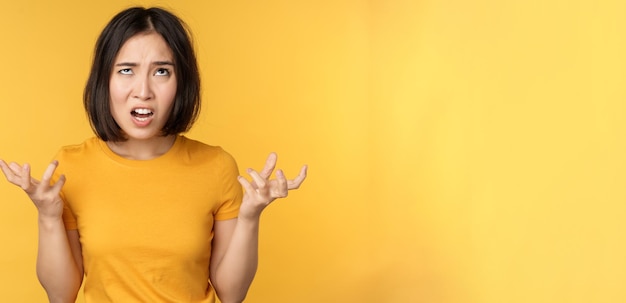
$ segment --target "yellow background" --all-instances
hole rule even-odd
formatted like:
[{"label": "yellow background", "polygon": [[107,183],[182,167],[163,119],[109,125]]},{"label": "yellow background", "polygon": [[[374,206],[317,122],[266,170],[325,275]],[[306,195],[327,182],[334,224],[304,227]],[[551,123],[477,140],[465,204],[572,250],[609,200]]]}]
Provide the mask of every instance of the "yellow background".
[{"label": "yellow background", "polygon": [[[268,209],[262,219],[260,268],[246,302],[626,302],[626,102],[626,6],[623,1],[544,1],[449,0],[293,1],[42,1],[5,1],[0,12],[1,47],[0,98],[0,159],[31,163],[38,177],[60,145],[80,142],[92,134],[82,109],[81,94],[87,76],[93,45],[100,30],[115,13],[131,4],[164,5],[187,21],[194,32],[202,71],[204,105],[202,117],[189,136],[225,148],[237,158],[241,168],[261,166],[268,152],[276,151],[288,175],[294,176],[302,163],[310,164],[310,176],[302,189]],[[36,211],[24,194],[7,182],[0,182],[0,302],[45,302],[45,296],[35,277]]]}]

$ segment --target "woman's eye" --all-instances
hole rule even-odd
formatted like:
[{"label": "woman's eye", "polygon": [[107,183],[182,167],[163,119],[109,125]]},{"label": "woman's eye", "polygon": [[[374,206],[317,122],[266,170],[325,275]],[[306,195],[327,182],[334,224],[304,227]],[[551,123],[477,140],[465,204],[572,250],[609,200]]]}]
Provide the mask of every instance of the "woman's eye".
[{"label": "woman's eye", "polygon": [[154,74],[160,76],[165,76],[170,74],[169,70],[168,69],[160,68],[162,69],[157,69],[156,73]]},{"label": "woman's eye", "polygon": [[124,75],[128,75],[132,74],[132,70],[128,68],[123,69],[119,70],[119,73]]}]

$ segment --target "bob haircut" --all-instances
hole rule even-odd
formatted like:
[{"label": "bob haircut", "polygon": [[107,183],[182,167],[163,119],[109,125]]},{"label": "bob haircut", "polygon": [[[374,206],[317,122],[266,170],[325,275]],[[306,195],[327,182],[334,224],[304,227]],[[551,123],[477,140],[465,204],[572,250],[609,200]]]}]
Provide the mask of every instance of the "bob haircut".
[{"label": "bob haircut", "polygon": [[126,141],[127,137],[113,118],[110,107],[110,79],[115,58],[123,45],[129,38],[141,33],[155,32],[161,35],[173,53],[177,85],[176,93],[171,112],[169,117],[161,131],[163,136],[177,134],[188,131],[196,120],[199,113],[201,104],[200,95],[200,78],[195,55],[191,40],[191,33],[186,24],[176,16],[161,8],[154,8],[132,7],[117,14],[106,26],[100,35],[95,46],[93,62],[83,96],[83,102],[92,128],[98,137],[104,141]]}]

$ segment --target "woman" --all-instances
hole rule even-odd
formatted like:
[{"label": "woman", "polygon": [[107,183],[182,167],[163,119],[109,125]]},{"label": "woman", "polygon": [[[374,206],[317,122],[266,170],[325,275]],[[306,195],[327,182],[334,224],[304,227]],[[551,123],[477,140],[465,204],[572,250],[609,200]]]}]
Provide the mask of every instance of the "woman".
[{"label": "woman", "polygon": [[0,167],[8,180],[25,191],[38,209],[39,235],[37,274],[51,302],[74,302],[85,276],[85,302],[215,302],[216,294],[223,303],[243,301],[256,272],[259,220],[262,210],[275,199],[286,197],[289,190],[297,189],[306,177],[306,165],[294,180],[287,180],[282,170],[276,170],[276,179],[269,179],[276,165],[277,155],[270,154],[262,171],[247,170],[252,182],[240,176],[234,159],[220,147],[210,146],[180,135],[190,129],[200,110],[200,83],[194,51],[184,23],[174,15],[164,9],[135,7],[122,11],[109,22],[96,43],[93,65],[84,93],[84,105],[96,136],[80,144],[62,148],[39,181],[31,177],[29,165],[0,161]]}]

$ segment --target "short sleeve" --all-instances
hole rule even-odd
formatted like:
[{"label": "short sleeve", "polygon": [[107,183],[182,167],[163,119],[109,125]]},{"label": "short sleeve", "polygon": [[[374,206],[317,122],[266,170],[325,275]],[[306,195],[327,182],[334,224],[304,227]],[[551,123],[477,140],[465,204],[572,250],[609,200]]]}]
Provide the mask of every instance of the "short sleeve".
[{"label": "short sleeve", "polygon": [[[77,221],[73,213],[68,205],[67,200],[64,193],[62,188],[60,196],[64,204],[62,217],[66,230],[77,230]],[[55,171],[52,178],[52,182],[57,182],[63,173],[64,165],[63,149],[57,153],[57,155],[53,158],[59,162],[59,165]]]},{"label": "short sleeve", "polygon": [[64,207],[62,217],[66,230],[76,230],[77,228],[77,224],[76,219],[73,213],[69,207],[64,202]]},{"label": "short sleeve", "polygon": [[224,220],[236,218],[238,215],[243,196],[243,193],[241,185],[238,181],[239,171],[235,159],[228,153],[226,151],[222,151],[220,159],[222,163],[222,172],[220,204],[214,215],[215,220]]}]

